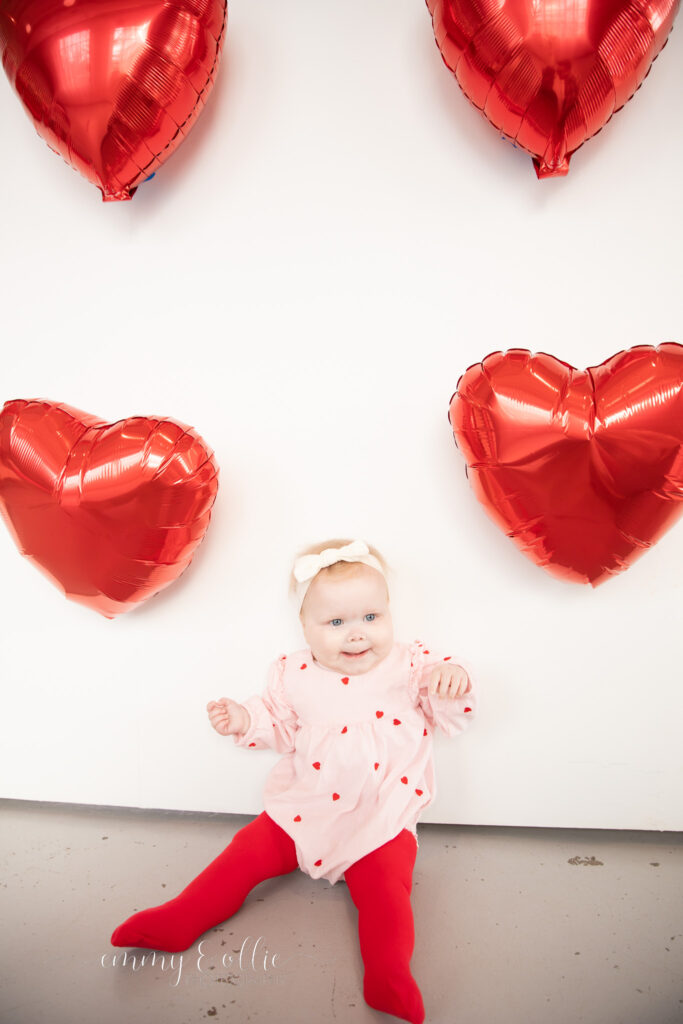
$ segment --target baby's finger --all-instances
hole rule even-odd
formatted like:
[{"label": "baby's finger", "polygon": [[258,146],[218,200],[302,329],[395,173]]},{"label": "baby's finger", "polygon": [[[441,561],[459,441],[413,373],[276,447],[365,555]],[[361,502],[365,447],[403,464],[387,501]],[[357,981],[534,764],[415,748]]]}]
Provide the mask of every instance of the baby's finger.
[{"label": "baby's finger", "polygon": [[429,694],[433,695],[437,693],[441,680],[441,671],[438,667],[432,673],[430,677],[428,690]]},{"label": "baby's finger", "polygon": [[444,696],[450,699],[455,699],[458,695],[458,691],[457,678],[451,677],[448,681],[445,691]]},{"label": "baby's finger", "polygon": [[470,691],[471,685],[469,677],[465,670],[462,670],[458,678],[459,682],[458,691],[458,696],[463,696]]},{"label": "baby's finger", "polygon": [[453,675],[451,678],[449,683],[448,694],[449,697],[454,699],[460,695],[460,680],[457,675]]}]

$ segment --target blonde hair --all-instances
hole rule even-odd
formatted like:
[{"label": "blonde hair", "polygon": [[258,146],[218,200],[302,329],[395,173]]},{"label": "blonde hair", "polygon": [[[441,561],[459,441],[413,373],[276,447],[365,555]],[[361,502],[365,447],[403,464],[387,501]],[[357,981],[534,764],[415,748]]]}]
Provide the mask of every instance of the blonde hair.
[{"label": "blonde hair", "polygon": [[[319,570],[318,575],[325,574],[333,577],[347,575],[357,572],[359,566],[363,566],[363,562],[352,562],[340,561]],[[353,540],[335,538],[312,545],[297,552],[297,558],[308,554],[319,554],[327,548],[338,548],[350,544]],[[368,550],[380,563],[385,574],[389,571],[389,567],[384,557],[376,548],[368,544]],[[289,584],[289,591],[292,596],[296,594],[298,584],[292,569]]]}]

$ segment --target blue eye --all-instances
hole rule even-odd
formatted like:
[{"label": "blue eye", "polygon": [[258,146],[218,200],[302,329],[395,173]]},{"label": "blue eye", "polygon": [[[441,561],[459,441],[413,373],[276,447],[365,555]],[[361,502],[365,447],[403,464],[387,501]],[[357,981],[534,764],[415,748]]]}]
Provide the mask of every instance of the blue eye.
[{"label": "blue eye", "polygon": [[370,613],[365,616],[366,621],[370,622],[374,621],[376,617],[376,613]]},{"label": "blue eye", "polygon": [[341,625],[343,620],[340,618],[336,618],[332,620],[331,620],[330,624],[333,626],[339,626]]}]

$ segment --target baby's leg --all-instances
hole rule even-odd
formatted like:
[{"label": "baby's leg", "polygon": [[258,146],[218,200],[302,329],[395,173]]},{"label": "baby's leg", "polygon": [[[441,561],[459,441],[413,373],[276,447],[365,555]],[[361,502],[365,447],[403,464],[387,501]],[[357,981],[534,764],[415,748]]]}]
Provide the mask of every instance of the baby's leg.
[{"label": "baby's leg", "polygon": [[423,1022],[425,1014],[421,993],[410,971],[410,961],[414,947],[414,926],[410,896],[412,885],[412,875],[417,849],[415,837],[405,828],[398,836],[359,860],[345,871],[345,879],[359,914],[359,934],[361,954],[365,965],[364,998],[370,1006],[416,1024]]},{"label": "baby's leg", "polygon": [[238,831],[224,851],[175,898],[164,904],[136,913],[117,928],[111,936],[111,943],[116,946],[133,946],[172,952],[186,950],[204,932],[227,919],[237,911],[252,888],[265,879],[293,871],[298,865],[294,842],[264,811],[253,821]]}]

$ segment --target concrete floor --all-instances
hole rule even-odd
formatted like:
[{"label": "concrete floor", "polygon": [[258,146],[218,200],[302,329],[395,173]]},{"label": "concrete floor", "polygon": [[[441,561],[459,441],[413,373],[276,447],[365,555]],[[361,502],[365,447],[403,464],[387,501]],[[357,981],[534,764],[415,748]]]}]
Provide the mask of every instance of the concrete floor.
[{"label": "concrete floor", "polygon": [[[300,872],[262,883],[230,921],[212,931],[185,953],[142,958],[145,951],[116,949],[108,943],[113,928],[135,910],[158,904],[177,894],[251,818],[245,816],[183,813],[0,800],[1,923],[0,1020],[4,1024],[196,1024],[202,1020],[288,1024],[387,1024],[398,1019],[370,1009],[362,998],[362,965],[357,942],[357,916],[345,884],[314,881]],[[413,897],[417,944],[411,967],[422,990],[429,1024],[680,1024],[683,1020],[683,835],[673,834],[420,825]]]}]

